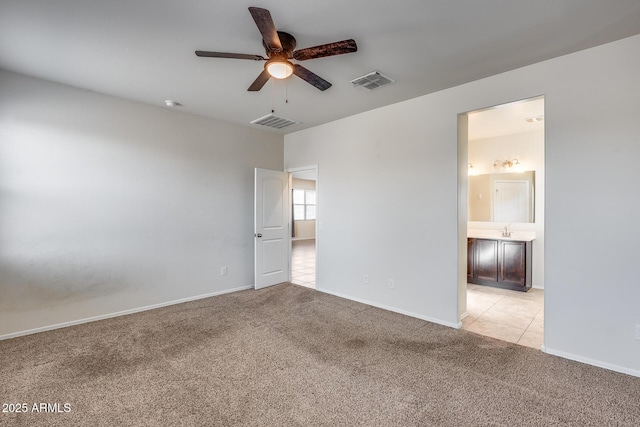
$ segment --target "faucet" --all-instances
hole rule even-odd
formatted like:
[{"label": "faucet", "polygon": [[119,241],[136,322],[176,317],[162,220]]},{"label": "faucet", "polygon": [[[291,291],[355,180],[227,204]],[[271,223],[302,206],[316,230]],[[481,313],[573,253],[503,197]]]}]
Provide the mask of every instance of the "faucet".
[{"label": "faucet", "polygon": [[511,231],[509,229],[509,225],[505,225],[505,226],[502,232],[502,237],[511,237]]}]

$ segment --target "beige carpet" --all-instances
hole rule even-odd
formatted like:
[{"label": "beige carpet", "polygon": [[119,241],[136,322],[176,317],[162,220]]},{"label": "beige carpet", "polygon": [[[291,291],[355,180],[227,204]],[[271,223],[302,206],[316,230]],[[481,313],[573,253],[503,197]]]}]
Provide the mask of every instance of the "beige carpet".
[{"label": "beige carpet", "polygon": [[[233,426],[466,426],[501,425],[640,426],[640,379],[551,356],[539,351],[381,310],[287,283],[258,291],[251,290],[0,342],[0,399],[3,404],[27,403],[28,413],[0,413],[0,425],[36,426],[103,425],[187,426],[192,425]],[[58,412],[33,412],[33,403],[59,403]],[[70,412],[64,412],[64,403],[70,404]]]}]

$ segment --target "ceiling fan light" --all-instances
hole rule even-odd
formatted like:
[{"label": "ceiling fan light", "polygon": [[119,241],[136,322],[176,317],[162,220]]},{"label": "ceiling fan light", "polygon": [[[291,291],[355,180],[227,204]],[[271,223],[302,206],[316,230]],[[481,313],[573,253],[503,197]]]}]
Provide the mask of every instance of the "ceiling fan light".
[{"label": "ceiling fan light", "polygon": [[293,72],[293,64],[288,61],[274,61],[267,63],[266,68],[269,75],[275,78],[280,79],[284,79],[290,76]]}]

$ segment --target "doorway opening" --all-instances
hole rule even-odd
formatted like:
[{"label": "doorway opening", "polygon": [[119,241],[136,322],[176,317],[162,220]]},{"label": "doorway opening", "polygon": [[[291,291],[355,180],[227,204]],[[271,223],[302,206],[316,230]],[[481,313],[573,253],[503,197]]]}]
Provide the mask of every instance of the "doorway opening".
[{"label": "doorway opening", "polygon": [[543,347],[544,325],[544,97],[540,96],[466,113],[459,115],[459,239],[460,249],[459,311],[462,328],[480,334],[539,349]]},{"label": "doorway opening", "polygon": [[318,177],[317,166],[310,166],[301,168],[289,169],[291,180],[291,231],[291,283],[315,289],[316,285],[317,263],[317,240],[318,218]]}]

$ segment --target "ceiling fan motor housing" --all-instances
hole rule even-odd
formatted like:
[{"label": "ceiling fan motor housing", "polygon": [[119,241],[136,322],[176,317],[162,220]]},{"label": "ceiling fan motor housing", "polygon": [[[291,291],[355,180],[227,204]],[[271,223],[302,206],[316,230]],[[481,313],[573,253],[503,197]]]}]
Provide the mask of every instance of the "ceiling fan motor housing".
[{"label": "ceiling fan motor housing", "polygon": [[291,34],[280,31],[277,32],[282,48],[282,52],[275,50],[270,50],[263,38],[262,43],[265,49],[266,54],[270,58],[275,55],[282,53],[286,54],[286,58],[292,58],[296,45],[296,39]]}]

